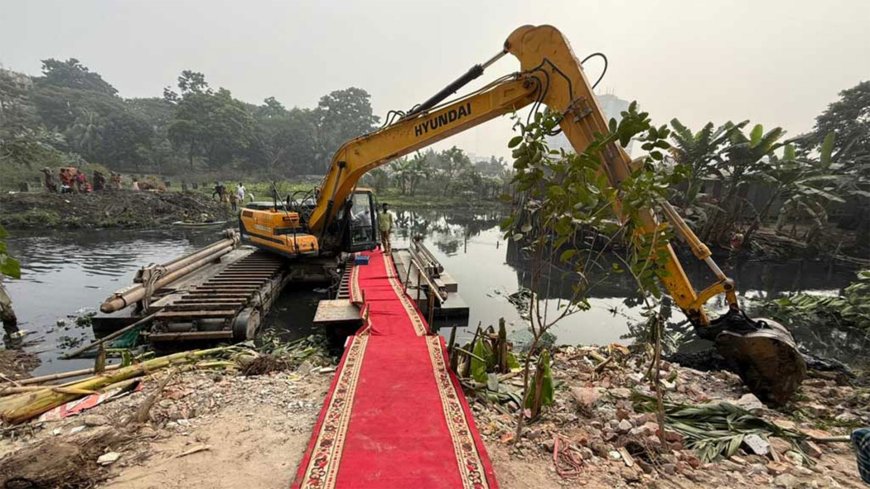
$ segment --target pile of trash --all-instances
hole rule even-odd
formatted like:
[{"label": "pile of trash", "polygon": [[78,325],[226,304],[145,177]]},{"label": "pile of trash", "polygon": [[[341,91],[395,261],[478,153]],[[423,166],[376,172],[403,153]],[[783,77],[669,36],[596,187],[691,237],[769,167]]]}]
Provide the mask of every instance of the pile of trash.
[{"label": "pile of trash", "polygon": [[[473,408],[478,426],[491,452],[508,451],[511,459],[542,468],[555,485],[579,483],[605,487],[717,487],[862,487],[853,453],[847,435],[856,427],[870,425],[870,393],[865,389],[837,383],[843,379],[822,372],[806,380],[795,401],[780,410],[769,409],[747,390],[737,376],[727,371],[701,372],[662,360],[659,374],[664,410],[660,411],[649,379],[650,355],[641,349],[634,352],[619,344],[605,347],[560,347],[553,351],[551,369],[555,391],[553,403],[535,420],[528,420],[521,436],[517,440],[516,433],[519,396],[483,396],[473,392]],[[522,375],[501,375],[500,392],[512,389],[521,393]]]}]

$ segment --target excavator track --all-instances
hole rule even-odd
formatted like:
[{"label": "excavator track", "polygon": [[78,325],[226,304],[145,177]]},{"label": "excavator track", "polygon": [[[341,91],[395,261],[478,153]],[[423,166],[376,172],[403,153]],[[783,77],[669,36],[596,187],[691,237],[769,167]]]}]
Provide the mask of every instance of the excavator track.
[{"label": "excavator track", "polygon": [[203,283],[192,288],[177,300],[165,306],[156,314],[154,325],[147,335],[148,339],[153,342],[196,340],[214,340],[243,341],[255,337],[263,313],[282,289],[288,277],[286,260],[271,253],[256,251],[232,264]]}]

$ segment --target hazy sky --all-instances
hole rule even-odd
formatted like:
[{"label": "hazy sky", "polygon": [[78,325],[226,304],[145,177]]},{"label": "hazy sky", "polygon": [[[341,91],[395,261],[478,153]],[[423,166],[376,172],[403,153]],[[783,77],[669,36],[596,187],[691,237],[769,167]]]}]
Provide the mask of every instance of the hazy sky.
[{"label": "hazy sky", "polygon": [[[159,96],[184,68],[204,72],[211,85],[229,88],[236,97],[255,104],[272,95],[287,106],[314,107],[322,94],[353,85],[369,91],[376,114],[382,116],[391,108],[406,109],[423,100],[474,65],[497,53],[508,34],[519,25],[550,23],[565,33],[579,57],[598,50],[607,54],[611,66],[600,87],[625,99],[636,100],[661,124],[676,116],[694,129],[706,122],[749,119],[768,125],[781,125],[793,136],[812,127],[814,117],[837,97],[837,92],[870,77],[870,0],[714,1],[710,0],[632,1],[446,1],[185,1],[70,1],[0,0],[0,63],[6,68],[38,75],[41,59],[75,57],[114,85],[124,97]],[[447,140],[473,153],[506,155],[511,121],[503,118]],[[488,80],[517,69],[516,60],[506,56],[482,77]],[[596,79],[600,65],[588,63],[589,78]]]}]

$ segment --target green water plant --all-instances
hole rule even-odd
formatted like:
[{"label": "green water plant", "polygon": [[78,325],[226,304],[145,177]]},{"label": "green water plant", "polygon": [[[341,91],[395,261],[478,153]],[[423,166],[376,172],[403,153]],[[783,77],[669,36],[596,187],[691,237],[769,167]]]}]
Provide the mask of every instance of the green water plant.
[{"label": "green water plant", "polygon": [[858,271],[856,279],[839,294],[834,296],[826,296],[808,293],[797,293],[780,298],[761,302],[756,307],[760,308],[763,313],[786,324],[802,323],[811,324],[829,323],[842,327],[853,327],[870,331],[870,269]]}]

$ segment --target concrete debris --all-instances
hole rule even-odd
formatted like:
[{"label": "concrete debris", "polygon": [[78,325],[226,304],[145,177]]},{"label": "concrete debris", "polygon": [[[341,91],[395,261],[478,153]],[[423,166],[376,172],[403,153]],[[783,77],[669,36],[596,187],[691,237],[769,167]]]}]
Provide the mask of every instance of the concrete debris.
[{"label": "concrete debris", "polygon": [[97,463],[103,466],[110,465],[117,461],[122,455],[118,452],[109,452],[97,458]]},{"label": "concrete debris", "polygon": [[754,394],[748,393],[739,398],[734,404],[748,411],[755,413],[764,409],[765,406]]},{"label": "concrete debris", "polygon": [[743,444],[753,453],[757,455],[767,455],[770,451],[770,443],[757,434],[750,434],[743,438]]},{"label": "concrete debris", "polygon": [[81,417],[82,423],[87,427],[92,427],[101,426],[109,424],[109,420],[106,416],[94,414],[89,414]]},{"label": "concrete debris", "polygon": [[[552,355],[554,383],[563,387],[556,391],[555,403],[516,440],[513,434],[516,428],[516,410],[509,402],[495,403],[470,396],[477,425],[489,446],[504,447],[513,458],[525,464],[534,463],[547,464],[554,477],[558,477],[552,465],[552,439],[557,436],[582,456],[583,476],[589,487],[663,487],[655,481],[665,478],[673,482],[665,487],[831,487],[830,478],[858,481],[854,458],[847,444],[824,444],[806,440],[800,448],[816,465],[794,450],[793,444],[781,438],[747,434],[736,456],[704,463],[677,431],[668,427],[662,430],[654,413],[635,413],[632,401],[633,391],[649,396],[654,394],[645,375],[649,368],[649,357],[644,353],[628,353],[606,347],[567,346],[558,348]],[[817,438],[846,434],[850,431],[846,426],[827,432],[817,428],[839,425],[834,417],[839,414],[841,419],[870,419],[870,405],[863,389],[844,385],[834,387],[833,381],[813,382],[802,387],[802,396],[781,412],[768,408],[747,390],[737,375],[725,371],[703,372],[664,361],[659,377],[668,381],[663,391],[667,401],[695,405],[724,401],[746,409],[786,430],[799,430]],[[611,357],[607,368],[595,373],[589,367]],[[565,485],[566,481],[558,479],[552,486]],[[821,471],[815,466],[830,463]]]},{"label": "concrete debris", "polygon": [[591,412],[591,410],[596,404],[600,398],[600,394],[597,388],[591,387],[571,387],[570,391],[578,405],[583,412]]}]

